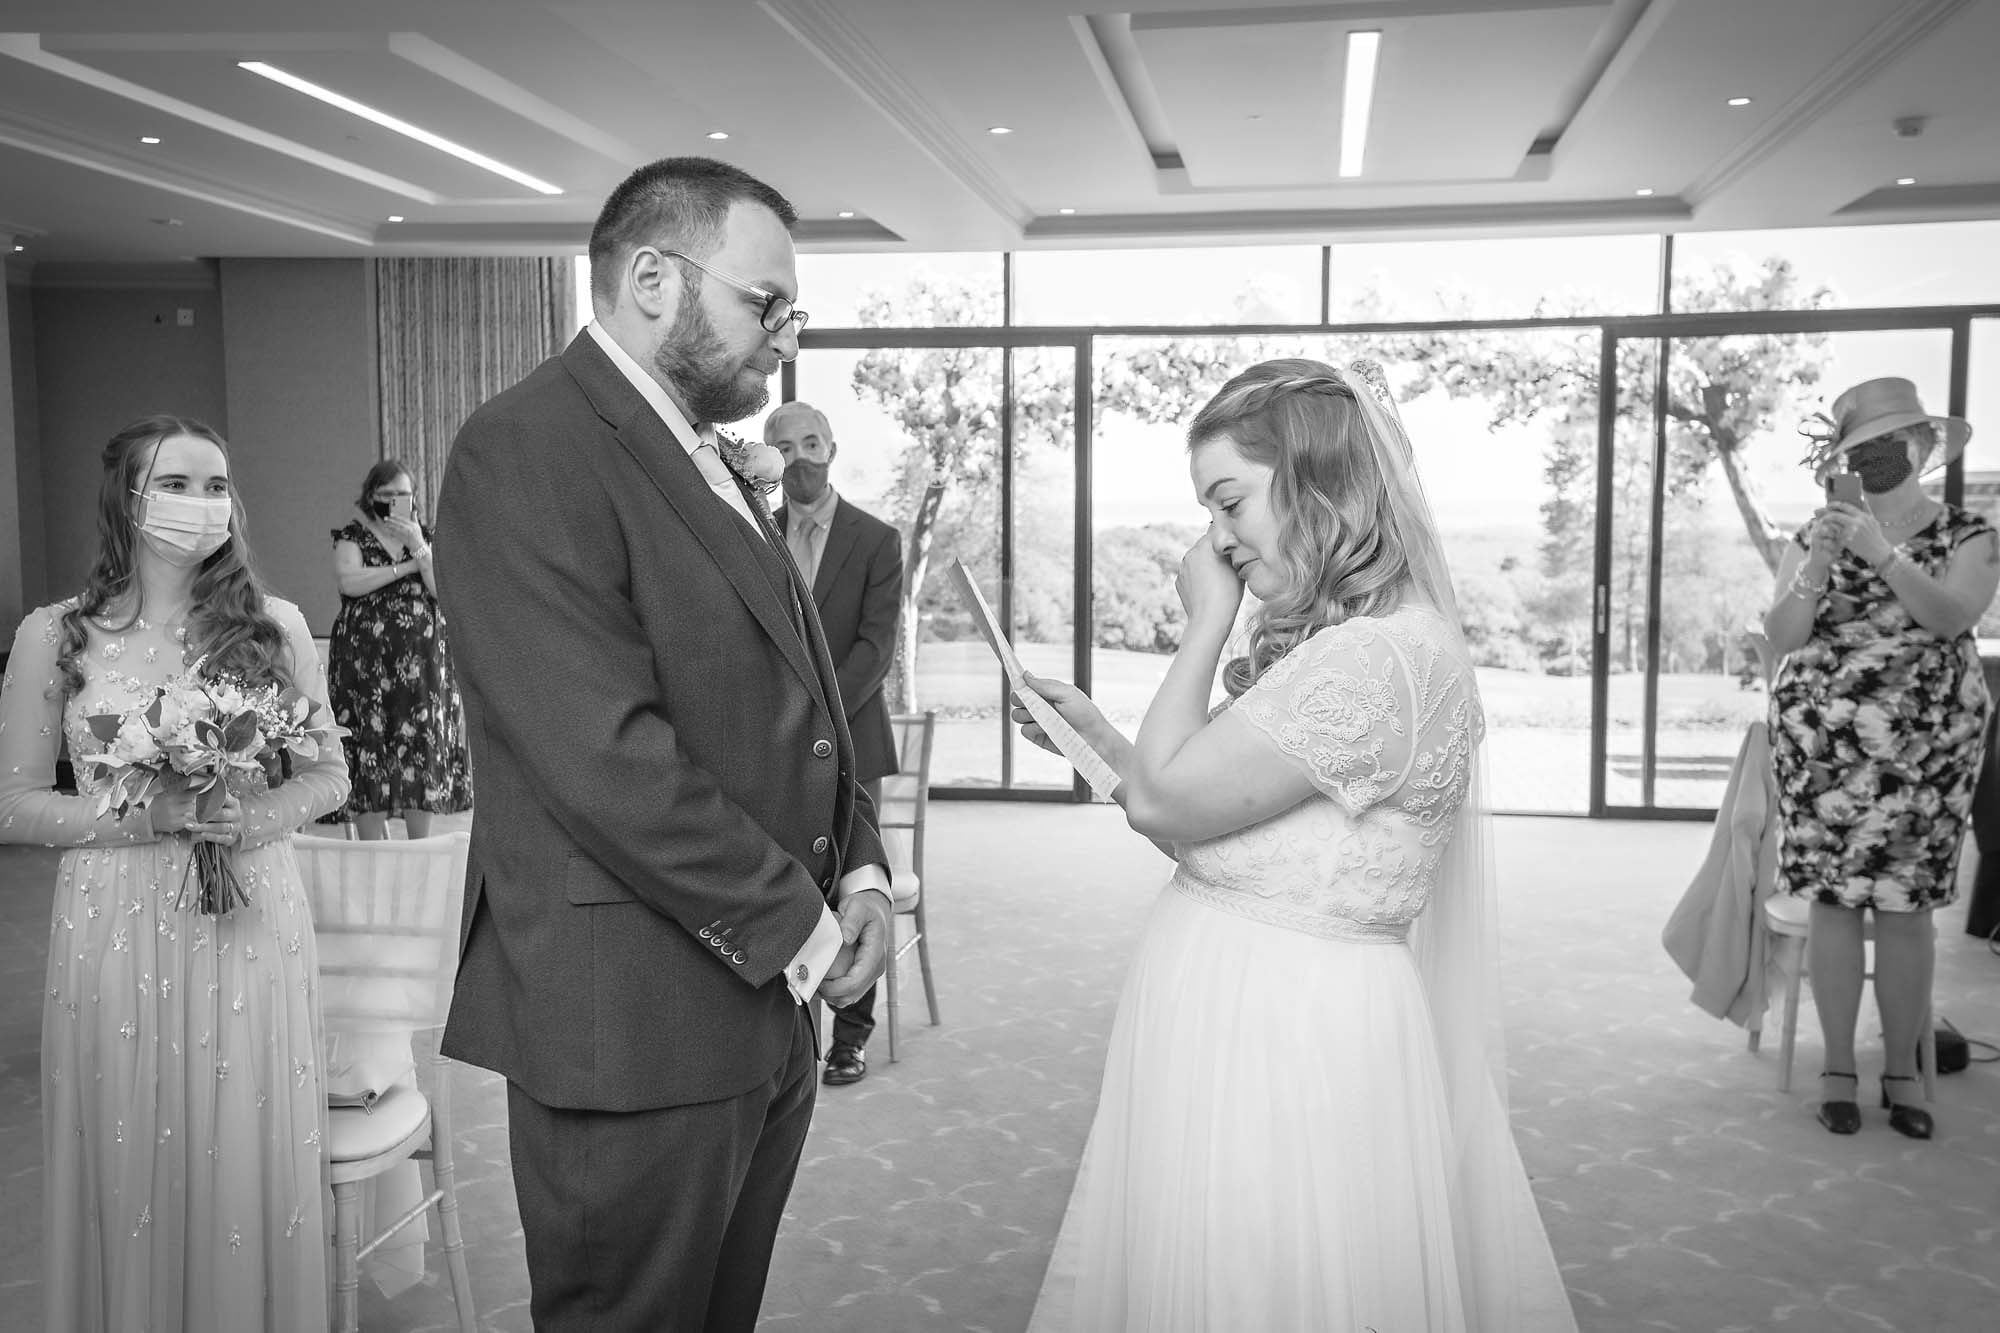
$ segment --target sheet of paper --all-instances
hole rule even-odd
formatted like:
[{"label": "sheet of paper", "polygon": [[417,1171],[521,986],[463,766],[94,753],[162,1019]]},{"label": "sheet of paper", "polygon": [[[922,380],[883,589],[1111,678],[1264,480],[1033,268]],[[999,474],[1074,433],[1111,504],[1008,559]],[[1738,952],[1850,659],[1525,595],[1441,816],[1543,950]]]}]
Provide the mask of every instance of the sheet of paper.
[{"label": "sheet of paper", "polygon": [[1107,761],[1051,706],[1024,683],[1024,670],[1010,643],[1000,634],[994,615],[962,561],[955,559],[947,571],[981,634],[999,660],[1012,690],[1055,745],[1098,795],[1109,801],[1120,780]]}]

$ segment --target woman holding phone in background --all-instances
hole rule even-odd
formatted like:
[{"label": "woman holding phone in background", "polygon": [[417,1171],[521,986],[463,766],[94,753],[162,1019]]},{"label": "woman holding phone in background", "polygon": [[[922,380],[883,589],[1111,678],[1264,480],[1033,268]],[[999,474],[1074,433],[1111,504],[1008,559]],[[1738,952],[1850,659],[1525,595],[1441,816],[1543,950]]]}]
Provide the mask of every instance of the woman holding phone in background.
[{"label": "woman holding phone in background", "polygon": [[463,709],[436,594],[430,531],[415,516],[413,475],[397,460],[384,459],[368,470],[356,503],[357,517],[332,532],[335,572],[342,600],[329,647],[329,696],[337,720],[350,730],[345,745],[354,788],[339,818],[353,820],[364,840],[387,837],[387,818],[400,812],[411,838],[428,836],[431,814],[464,812],[472,803]]},{"label": "woman holding phone in background", "polygon": [[1833,1134],[1853,1134],[1861,1125],[1855,1043],[1863,979],[1863,910],[1875,912],[1875,992],[1885,1035],[1881,1097],[1892,1127],[1910,1138],[1929,1139],[1935,1127],[1923,1103],[1916,1058],[1932,984],[1935,908],[1953,901],[1958,858],[1982,757],[1988,702],[1972,632],[2000,584],[2000,541],[1986,518],[1927,496],[1919,478],[1959,455],[1972,431],[1966,421],[1926,414],[1910,380],[1880,377],[1840,394],[1808,460],[1830,497],[1784,554],[1764,625],[1777,665],[1771,692],[1771,744],[1778,794],[1780,890],[1811,900],[1807,959],[1826,1052],[1818,1119]]}]

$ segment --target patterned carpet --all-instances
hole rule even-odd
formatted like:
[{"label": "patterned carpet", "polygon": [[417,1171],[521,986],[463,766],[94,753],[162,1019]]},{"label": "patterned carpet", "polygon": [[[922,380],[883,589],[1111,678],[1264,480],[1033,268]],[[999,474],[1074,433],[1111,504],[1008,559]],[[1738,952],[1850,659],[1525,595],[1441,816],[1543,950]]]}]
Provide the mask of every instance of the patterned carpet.
[{"label": "patterned carpet", "polygon": [[[2000,1078],[1990,1065],[1945,1079],[1937,1109],[1942,1137],[1927,1146],[1896,1137],[1873,1109],[1859,1137],[1832,1139],[1810,1117],[1819,1047],[1809,1004],[1802,1016],[1796,1092],[1776,1092],[1774,1030],[1760,1058],[1745,1052],[1742,1033],[1686,1005],[1687,985],[1658,946],[1658,931],[1706,846],[1705,826],[1513,819],[1499,825],[1514,1120],[1584,1330],[1890,1330],[1965,1333],[2000,1326]],[[825,1089],[774,1265],[762,1327],[816,1333],[970,1330],[1015,1333],[1024,1328],[1094,1103],[1102,1051],[1130,941],[1168,867],[1108,809],[935,803],[929,866],[944,1027],[924,1024],[912,955],[900,1063],[889,1064],[885,1032],[870,1046],[871,1077],[851,1089]],[[0,1318],[0,1328],[38,1328],[39,1163],[37,1036],[51,856],[0,848]],[[489,1074],[460,1068],[456,1138],[481,1329],[528,1330],[518,1222],[506,1165],[503,1089]],[[1938,1008],[1974,1036],[2000,1034],[2000,960],[1962,933],[1962,907],[1940,916]],[[436,1256],[430,1280],[390,1302],[364,1287],[363,1329],[403,1333],[455,1327]],[[1879,1071],[1879,1057],[1864,1045],[1863,1077]]]}]

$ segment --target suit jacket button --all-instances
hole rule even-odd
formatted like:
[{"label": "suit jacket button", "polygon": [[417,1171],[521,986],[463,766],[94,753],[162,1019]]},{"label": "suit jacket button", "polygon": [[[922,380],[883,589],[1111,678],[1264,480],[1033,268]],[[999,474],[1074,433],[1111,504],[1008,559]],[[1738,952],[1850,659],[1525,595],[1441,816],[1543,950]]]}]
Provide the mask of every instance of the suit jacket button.
[{"label": "suit jacket button", "polygon": [[745,955],[740,951],[736,951],[731,955],[732,961],[738,965],[743,965],[746,961]]},{"label": "suit jacket button", "polygon": [[833,743],[829,740],[823,738],[813,743],[813,754],[817,757],[825,758],[831,755],[834,749]]},{"label": "suit jacket button", "polygon": [[704,927],[699,930],[698,934],[701,939],[706,940],[711,939],[711,932],[709,928]]},{"label": "suit jacket button", "polygon": [[830,845],[830,840],[824,836],[820,836],[813,842],[812,851],[816,854],[822,854],[827,850]]}]

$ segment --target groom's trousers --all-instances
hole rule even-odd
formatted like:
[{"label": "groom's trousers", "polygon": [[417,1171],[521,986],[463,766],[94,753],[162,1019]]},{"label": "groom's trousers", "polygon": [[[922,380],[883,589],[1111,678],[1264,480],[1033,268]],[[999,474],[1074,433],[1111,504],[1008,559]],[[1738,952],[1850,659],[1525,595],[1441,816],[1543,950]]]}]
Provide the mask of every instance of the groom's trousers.
[{"label": "groom's trousers", "polygon": [[775,1237],[807,1135],[817,1084],[817,1061],[807,1008],[800,1005],[794,1042],[780,1067],[749,1093],[719,1101],[637,1112],[573,1110],[544,1106],[509,1083],[509,1141],[530,1277],[532,1322],[538,1333],[749,1333],[757,1322]]}]

